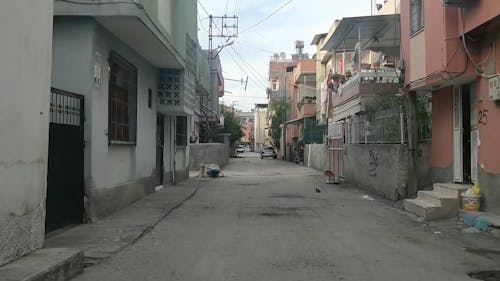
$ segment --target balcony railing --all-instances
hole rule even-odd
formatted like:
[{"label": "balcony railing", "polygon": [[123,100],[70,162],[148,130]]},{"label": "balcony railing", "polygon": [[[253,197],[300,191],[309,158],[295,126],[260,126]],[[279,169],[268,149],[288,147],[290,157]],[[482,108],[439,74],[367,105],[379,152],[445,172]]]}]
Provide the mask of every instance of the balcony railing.
[{"label": "balcony railing", "polygon": [[160,71],[158,95],[157,96],[157,108],[158,112],[169,115],[194,115],[194,97],[196,89],[195,78],[190,72],[177,69],[162,69]]},{"label": "balcony railing", "polygon": [[361,72],[356,73],[338,87],[337,93],[333,99],[333,106],[339,105],[359,95],[376,94],[382,94],[397,93],[399,90],[400,75],[398,71],[392,69],[390,70],[381,70]]}]

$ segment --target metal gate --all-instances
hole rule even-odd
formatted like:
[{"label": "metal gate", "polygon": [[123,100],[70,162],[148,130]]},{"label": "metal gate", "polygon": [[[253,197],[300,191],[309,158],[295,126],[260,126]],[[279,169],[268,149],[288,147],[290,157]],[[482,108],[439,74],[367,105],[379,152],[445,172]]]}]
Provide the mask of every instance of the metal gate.
[{"label": "metal gate", "polygon": [[67,225],[82,223],[84,212],[84,165],[83,161],[84,145],[83,131],[84,113],[84,101],[83,96],[51,88],[49,138],[49,146],[48,165],[45,231],[49,232]]},{"label": "metal gate", "polygon": [[334,173],[336,181],[344,178],[344,154],[343,156],[344,150],[343,151],[344,143],[344,139],[345,123],[337,123],[329,125],[329,134],[328,132],[329,138],[329,166],[330,170]]}]

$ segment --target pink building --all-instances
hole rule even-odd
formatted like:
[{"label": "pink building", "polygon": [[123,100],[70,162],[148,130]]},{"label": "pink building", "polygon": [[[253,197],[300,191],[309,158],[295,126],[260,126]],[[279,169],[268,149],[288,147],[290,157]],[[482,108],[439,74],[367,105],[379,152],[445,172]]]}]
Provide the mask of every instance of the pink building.
[{"label": "pink building", "polygon": [[302,161],[301,150],[304,144],[304,133],[306,119],[316,119],[316,63],[314,59],[308,59],[299,61],[290,76],[293,87],[291,94],[289,106],[290,110],[290,116],[285,125],[286,129],[286,160],[300,162]]},{"label": "pink building", "polygon": [[433,182],[479,183],[483,197],[484,210],[500,213],[500,95],[498,86],[499,82],[500,56],[500,2],[496,0],[464,0],[460,1],[436,0],[401,0],[401,41],[405,75],[404,90],[416,94],[432,93],[432,136],[430,161]]}]

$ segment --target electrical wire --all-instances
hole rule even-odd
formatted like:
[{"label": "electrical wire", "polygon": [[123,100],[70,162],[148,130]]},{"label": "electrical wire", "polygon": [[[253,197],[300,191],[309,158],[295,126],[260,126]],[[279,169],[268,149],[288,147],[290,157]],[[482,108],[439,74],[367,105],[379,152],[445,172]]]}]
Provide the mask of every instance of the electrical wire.
[{"label": "electrical wire", "polygon": [[[247,71],[246,71],[231,53],[228,53],[233,61],[238,67],[244,73],[248,75]],[[248,79],[258,87],[267,88],[267,85],[259,84],[258,80],[253,80],[255,79],[252,74],[252,79]]]},{"label": "electrical wire", "polygon": [[259,25],[263,22],[270,18],[292,2],[293,2],[293,0],[289,0],[283,4],[270,14],[262,19],[256,23],[248,27],[240,32],[241,35],[243,33],[254,28]]},{"label": "electrical wire", "polygon": [[260,83],[260,79],[255,77],[255,75],[251,72],[249,72],[246,70],[244,68],[236,59],[232,54],[228,53],[231,57],[233,61],[239,67],[241,71],[247,75],[252,83],[260,88],[262,88],[266,89],[267,87],[267,85],[261,82]]},{"label": "electrical wire", "polygon": [[247,65],[254,73],[255,75],[256,73],[258,77],[259,75],[262,79],[267,80],[267,78],[261,74],[261,73],[256,70],[255,69],[252,65],[245,60],[243,56],[242,57],[233,46],[230,46],[231,48],[234,52],[240,59],[243,63]]}]

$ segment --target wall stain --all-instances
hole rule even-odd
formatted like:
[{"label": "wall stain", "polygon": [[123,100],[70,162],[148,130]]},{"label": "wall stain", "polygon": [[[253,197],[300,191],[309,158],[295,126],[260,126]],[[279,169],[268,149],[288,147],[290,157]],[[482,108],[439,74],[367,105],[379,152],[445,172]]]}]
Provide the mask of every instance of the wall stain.
[{"label": "wall stain", "polygon": [[378,157],[373,150],[369,150],[369,165],[368,174],[373,177],[375,177],[377,176],[378,162]]},{"label": "wall stain", "polygon": [[42,158],[38,158],[30,161],[18,160],[10,160],[4,161],[6,160],[0,160],[0,167],[6,169],[12,168],[13,167],[38,164],[42,164],[44,163],[44,159]]}]

